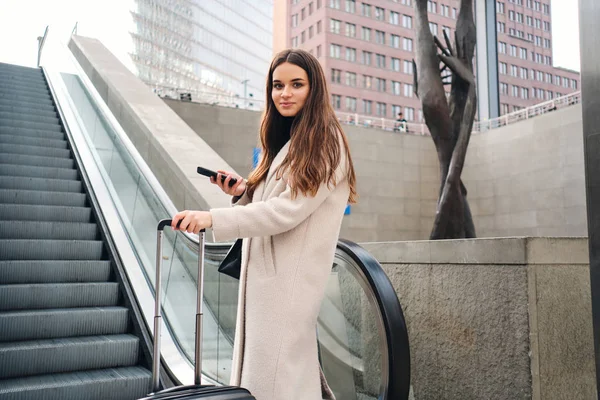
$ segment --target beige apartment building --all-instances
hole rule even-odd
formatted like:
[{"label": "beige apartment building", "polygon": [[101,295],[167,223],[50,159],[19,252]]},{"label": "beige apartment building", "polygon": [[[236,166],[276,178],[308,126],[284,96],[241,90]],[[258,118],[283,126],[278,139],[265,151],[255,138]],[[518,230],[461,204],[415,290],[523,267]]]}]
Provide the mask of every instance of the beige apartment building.
[{"label": "beige apartment building", "polygon": [[[423,121],[419,100],[414,94],[412,61],[415,56],[414,0],[277,0],[274,11],[274,52],[290,46],[303,48],[317,56],[325,70],[331,85],[332,103],[338,111],[391,119],[401,111],[408,121]],[[498,91],[501,115],[579,90],[580,77],[577,72],[552,67],[552,41],[550,0],[506,0],[496,2]],[[459,0],[428,1],[430,28],[433,33],[441,37],[444,29],[453,37],[459,5]]]}]

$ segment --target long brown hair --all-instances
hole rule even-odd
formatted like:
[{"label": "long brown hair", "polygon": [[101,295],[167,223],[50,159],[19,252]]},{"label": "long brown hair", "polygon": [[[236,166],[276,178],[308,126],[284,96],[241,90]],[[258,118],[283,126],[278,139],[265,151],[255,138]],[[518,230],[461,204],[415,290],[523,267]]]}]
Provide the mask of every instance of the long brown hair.
[{"label": "long brown hair", "polygon": [[[276,108],[271,95],[273,88],[273,73],[278,66],[286,62],[299,66],[307,73],[309,85],[309,93],[304,105],[295,117],[292,125],[289,151],[275,173],[279,180],[284,170],[288,169],[292,193],[294,197],[300,192],[304,195],[316,195],[320,184],[336,185],[335,171],[342,159],[341,151],[345,152],[345,158],[347,162],[347,178],[350,188],[349,203],[355,203],[357,198],[355,173],[346,137],[330,103],[326,78],[318,60],[308,52],[298,49],[288,49],[277,54],[271,63],[266,84],[266,107],[262,117],[260,129],[260,144],[262,148],[262,156],[255,170],[251,173],[247,183],[248,194],[251,196],[259,183],[265,179],[276,155],[285,144],[285,137],[281,134],[286,121]],[[340,137],[343,143],[343,149],[340,149]]]}]

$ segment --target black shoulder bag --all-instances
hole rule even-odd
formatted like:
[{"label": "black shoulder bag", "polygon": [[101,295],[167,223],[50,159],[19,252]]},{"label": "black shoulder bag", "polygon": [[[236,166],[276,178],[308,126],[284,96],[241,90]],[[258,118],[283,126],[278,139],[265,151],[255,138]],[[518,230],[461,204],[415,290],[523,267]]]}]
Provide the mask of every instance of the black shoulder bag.
[{"label": "black shoulder bag", "polygon": [[242,250],[242,238],[236,240],[236,241],[227,254],[219,266],[218,269],[219,272],[239,280],[240,279]]}]

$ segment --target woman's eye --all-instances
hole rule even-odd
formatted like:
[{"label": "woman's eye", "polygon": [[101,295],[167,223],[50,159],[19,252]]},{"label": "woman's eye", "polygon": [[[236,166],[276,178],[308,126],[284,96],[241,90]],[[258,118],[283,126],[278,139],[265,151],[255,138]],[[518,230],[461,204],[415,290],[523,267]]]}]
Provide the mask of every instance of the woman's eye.
[{"label": "woman's eye", "polygon": [[282,85],[280,84],[275,84],[274,87],[276,89],[281,89],[282,87]]},{"label": "woman's eye", "polygon": [[295,88],[299,88],[303,86],[302,85],[301,83],[295,83],[294,86]]}]

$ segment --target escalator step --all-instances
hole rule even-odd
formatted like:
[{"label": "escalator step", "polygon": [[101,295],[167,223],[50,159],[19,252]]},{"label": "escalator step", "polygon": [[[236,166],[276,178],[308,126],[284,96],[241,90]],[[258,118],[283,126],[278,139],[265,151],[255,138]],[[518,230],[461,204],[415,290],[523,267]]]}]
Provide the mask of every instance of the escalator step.
[{"label": "escalator step", "polygon": [[22,94],[4,93],[0,92],[0,99],[8,101],[26,102],[43,105],[49,106],[53,106],[53,102],[49,95],[45,96],[40,96],[40,97],[33,95],[26,94]]},{"label": "escalator step", "polygon": [[103,259],[103,242],[92,240],[60,240],[46,239],[38,240],[16,239],[0,239],[0,259],[5,260],[96,260],[98,261]]},{"label": "escalator step", "polygon": [[23,165],[42,167],[71,168],[71,169],[75,167],[75,163],[73,159],[53,157],[34,156],[28,155],[18,154],[0,153],[0,159],[4,163],[8,164]]},{"label": "escalator step", "polygon": [[32,190],[81,193],[82,191],[82,181],[37,178],[27,177],[14,177],[0,176],[0,189],[9,189]]},{"label": "escalator step", "polygon": [[93,307],[85,308],[34,310],[8,311],[0,312],[0,342],[45,339],[67,337],[105,335],[126,333],[128,326],[128,309],[124,307]]},{"label": "escalator step", "polygon": [[0,176],[17,176],[49,179],[70,180],[75,180],[79,179],[77,170],[64,168],[58,168],[38,167],[18,165],[8,164],[0,164]]},{"label": "escalator step", "polygon": [[72,207],[58,206],[36,205],[8,204],[0,204],[0,220],[19,221],[71,222],[87,223],[91,222],[91,208],[87,207]]},{"label": "escalator step", "polygon": [[14,260],[10,261],[0,261],[0,284],[46,283],[54,282],[59,283],[90,282],[104,282],[110,280],[111,266],[111,262],[107,260],[99,261],[77,260],[73,261],[59,260]]},{"label": "escalator step", "polygon": [[0,98],[0,106],[9,107],[16,107],[25,109],[29,109],[32,112],[36,112],[40,110],[45,111],[52,112],[56,112],[56,109],[53,104],[45,104],[47,103],[42,104],[36,103],[23,100],[9,100]]},{"label": "escalator step", "polygon": [[115,400],[129,400],[145,397],[151,389],[151,373],[146,368],[136,367],[117,368],[45,375],[5,380],[0,388],[0,397],[4,400],[51,400],[55,399],[68,400],[104,400],[108,399]]},{"label": "escalator step", "polygon": [[47,89],[46,81],[43,77],[35,78],[37,77],[32,77],[13,75],[4,75],[0,72],[0,84],[4,85],[21,86],[30,87],[38,89]]},{"label": "escalator step", "polygon": [[48,98],[50,94],[49,89],[42,87],[36,87],[29,85],[25,84],[17,85],[4,84],[0,86],[0,91],[6,95],[21,95],[34,97],[38,97],[42,99]]},{"label": "escalator step", "polygon": [[56,124],[39,123],[37,122],[23,121],[11,119],[0,119],[0,127],[12,127],[32,129],[45,130],[57,132],[62,132],[62,128],[60,125]]},{"label": "escalator step", "polygon": [[119,300],[118,286],[118,282],[97,282],[95,283],[50,283],[28,284],[18,284],[0,285],[0,310],[6,311],[11,310],[86,307],[116,306]]},{"label": "escalator step", "polygon": [[[49,108],[43,109],[32,109],[25,105],[21,106],[17,104],[14,104],[9,106],[5,105],[0,105],[0,112],[6,112],[19,113],[26,112],[31,113],[37,115],[41,115],[49,117],[57,117],[57,112],[53,110],[47,109]],[[0,90],[2,90],[1,86]]]},{"label": "escalator step", "polygon": [[40,156],[47,157],[67,158],[71,158],[71,153],[69,149],[51,148],[39,146],[24,145],[4,143],[0,143],[0,153],[5,153]]},{"label": "escalator step", "polygon": [[138,360],[139,339],[133,335],[122,334],[119,335],[93,336],[26,341],[7,343],[0,343],[0,379],[36,375],[96,369],[132,366],[136,364]]},{"label": "escalator step", "polygon": [[42,116],[32,112],[28,112],[24,113],[25,110],[21,109],[16,112],[6,112],[0,111],[0,119],[13,120],[29,121],[33,122],[53,124],[59,124],[59,118],[55,117]]},{"label": "escalator step", "polygon": [[64,140],[39,137],[33,137],[18,135],[0,134],[0,143],[20,145],[29,146],[36,146],[52,148],[64,149],[68,149],[68,142]]},{"label": "escalator step", "polygon": [[48,205],[69,206],[82,207],[86,205],[86,195],[83,193],[57,192],[47,191],[34,191],[10,189],[0,189],[0,203],[17,204]]}]

